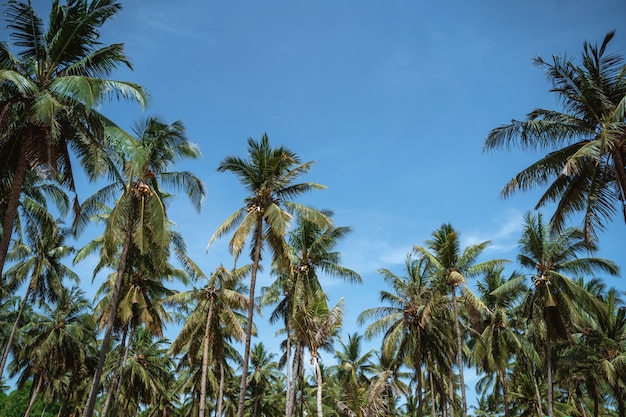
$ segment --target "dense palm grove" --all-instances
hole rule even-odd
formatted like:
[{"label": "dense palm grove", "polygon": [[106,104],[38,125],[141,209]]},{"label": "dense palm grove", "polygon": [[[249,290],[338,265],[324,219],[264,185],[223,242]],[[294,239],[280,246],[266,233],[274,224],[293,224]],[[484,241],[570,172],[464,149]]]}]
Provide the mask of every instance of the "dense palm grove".
[{"label": "dense palm grove", "polygon": [[[204,271],[187,255],[185,241],[169,218],[168,205],[182,191],[198,211],[206,190],[194,173],[174,169],[177,162],[200,157],[200,150],[187,138],[184,124],[149,116],[128,132],[99,112],[100,104],[111,99],[146,103],[147,94],[141,85],[108,78],[121,66],[131,67],[122,44],[103,45],[98,30],[122,8],[115,0],[55,0],[46,19],[27,2],[9,1],[4,10],[10,41],[0,44],[0,212],[2,217],[0,303],[1,380],[0,413],[5,416],[282,416],[322,415],[348,417],[395,416],[626,416],[626,295],[606,285],[602,278],[620,275],[615,262],[595,256],[599,234],[626,205],[626,68],[622,58],[609,52],[611,32],[599,46],[584,43],[581,64],[556,56],[551,63],[538,58],[562,103],[562,111],[534,109],[525,120],[494,128],[485,141],[485,150],[514,147],[548,150],[546,156],[514,177],[501,192],[505,196],[534,187],[546,187],[537,208],[554,202],[555,212],[548,220],[538,210],[526,213],[516,259],[484,259],[489,241],[462,247],[459,232],[450,224],[441,225],[408,255],[403,270],[379,270],[389,289],[380,293],[380,305],[363,311],[358,318],[366,331],[341,337],[344,299],[331,306],[319,279],[326,274],[358,285],[361,275],[341,264],[339,246],[351,228],[334,224],[332,212],[299,204],[296,198],[324,186],[298,180],[313,167],[288,148],[272,146],[267,135],[248,141],[245,157],[227,156],[216,169],[236,176],[249,196],[215,232],[209,243],[228,237],[232,258],[213,271]],[[270,312],[269,321],[280,325],[281,351],[273,352],[257,339],[254,323],[261,308]],[[94,301],[87,300],[73,266],[91,256],[98,259],[93,272],[99,287]],[[106,184],[81,202],[76,198],[74,184],[80,177]],[[88,225],[102,233],[81,248],[71,246]],[[264,266],[274,279],[270,287],[256,288],[257,275]],[[163,334],[167,323],[181,329],[172,341]],[[475,389],[466,385],[468,370],[480,377]],[[571,215],[582,215],[582,228],[568,225]],[[370,340],[381,345],[376,351],[364,350]]]}]

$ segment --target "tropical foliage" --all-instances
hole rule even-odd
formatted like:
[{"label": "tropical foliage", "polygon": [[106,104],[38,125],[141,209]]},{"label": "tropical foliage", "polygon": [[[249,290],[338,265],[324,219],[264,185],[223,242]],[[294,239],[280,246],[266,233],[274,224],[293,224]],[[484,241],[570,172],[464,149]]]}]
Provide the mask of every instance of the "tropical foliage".
[{"label": "tropical foliage", "polygon": [[[609,33],[599,47],[585,42],[580,66],[565,57],[554,57],[551,63],[538,58],[562,103],[563,111],[535,110],[526,119],[495,128],[487,137],[485,150],[515,145],[549,150],[549,154],[513,178],[502,194],[548,185],[537,207],[555,201],[556,211],[547,222],[539,211],[526,213],[514,260],[489,258],[490,241],[465,244],[460,231],[445,222],[409,252],[402,268],[380,268],[378,278],[389,286],[379,294],[381,303],[359,313],[363,333],[345,331],[346,298],[331,299],[328,288],[336,277],[350,284],[361,284],[360,265],[345,266],[339,249],[349,243],[350,227],[335,225],[333,211],[316,209],[298,200],[322,185],[304,179],[314,165],[284,146],[272,146],[267,135],[248,139],[246,157],[227,156],[216,170],[233,174],[246,192],[242,205],[211,234],[209,246],[228,234],[230,254],[207,275],[191,257],[174,221],[188,221],[169,209],[181,191],[198,211],[207,193],[201,179],[177,164],[200,157],[199,148],[189,140],[184,124],[148,115],[129,133],[99,112],[101,102],[112,96],[145,103],[146,93],[140,85],[107,79],[120,66],[131,67],[121,44],[102,45],[99,30],[122,6],[113,0],[53,0],[47,22],[38,15],[30,2],[9,1],[4,7],[10,42],[0,45],[0,214],[2,220],[0,300],[0,415],[41,416],[243,417],[324,415],[335,417],[597,416],[626,417],[626,295],[606,285],[604,278],[620,275],[615,262],[597,257],[600,232],[625,201],[626,65],[608,49],[614,33]],[[74,159],[100,188],[72,210],[68,194],[75,191]],[[75,250],[79,235],[88,228],[102,233]],[[260,331],[260,319],[280,326],[275,336]],[[78,276],[76,264],[91,266],[91,277]],[[582,213],[582,228],[568,224],[572,214]],[[240,255],[248,245],[250,264],[238,265]],[[88,300],[84,291],[90,277],[94,300]],[[468,383],[469,370],[479,378],[475,387]],[[257,295],[257,279],[268,282]]]}]

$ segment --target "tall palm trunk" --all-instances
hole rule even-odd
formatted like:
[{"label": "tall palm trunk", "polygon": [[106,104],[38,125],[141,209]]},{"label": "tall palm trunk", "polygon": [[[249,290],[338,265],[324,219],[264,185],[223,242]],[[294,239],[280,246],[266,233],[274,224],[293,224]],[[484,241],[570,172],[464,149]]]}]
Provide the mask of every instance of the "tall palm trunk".
[{"label": "tall palm trunk", "polygon": [[223,403],[225,383],[225,362],[223,357],[222,357],[219,364],[220,370],[220,377],[219,390],[217,402],[217,410],[216,417],[222,417],[223,411]]},{"label": "tall palm trunk", "polygon": [[0,237],[0,284],[6,258],[12,235],[13,228],[18,209],[24,179],[28,170],[29,163],[28,158],[28,151],[34,141],[34,135],[33,128],[27,128],[19,153],[17,163],[11,185],[8,202],[4,214],[2,225],[2,234]]},{"label": "tall palm trunk", "polygon": [[253,324],[255,285],[261,257],[261,252],[263,236],[263,217],[259,214],[255,232],[255,243],[250,283],[250,291],[247,322],[243,364],[240,387],[237,417],[244,417],[245,399],[247,387],[247,381],[248,367],[251,344],[251,337]]},{"label": "tall palm trunk", "polygon": [[314,369],[315,376],[317,388],[316,393],[317,417],[323,417],[322,400],[322,384],[323,384],[321,371],[316,351],[310,353],[312,357],[311,359]]},{"label": "tall palm trunk", "polygon": [[292,364],[291,383],[291,387],[290,400],[291,408],[290,410],[291,414],[287,414],[287,417],[294,417],[296,410],[296,398],[298,383],[298,377],[300,373],[300,366],[302,358],[302,354],[303,346],[297,343],[294,350],[294,355]]},{"label": "tall palm trunk", "polygon": [[19,322],[27,304],[32,290],[31,286],[29,285],[23,298],[19,308],[18,313],[11,330],[10,334],[3,352],[2,358],[0,362],[0,380],[2,380],[3,374],[10,350]]},{"label": "tall palm trunk", "polygon": [[455,323],[455,329],[457,341],[457,363],[459,370],[459,375],[461,392],[462,400],[462,417],[467,417],[467,404],[465,388],[463,368],[463,359],[462,338],[461,334],[458,310],[456,295],[456,286],[453,286],[452,298],[453,302],[454,313]]},{"label": "tall palm trunk", "polygon": [[109,315],[99,355],[98,363],[95,370],[93,382],[83,414],[83,417],[92,417],[100,385],[100,380],[102,376],[105,361],[108,351],[118,305],[118,299],[124,275],[128,253],[132,242],[133,222],[128,221],[125,239],[118,267],[115,283],[111,297],[111,302],[109,308]]},{"label": "tall palm trunk", "polygon": [[201,376],[201,386],[199,410],[199,417],[205,417],[206,404],[207,398],[207,380],[209,357],[210,329],[214,306],[214,289],[210,289],[209,297],[210,297],[209,309],[205,326],[203,341],[203,356]]},{"label": "tall palm trunk", "polygon": [[534,365],[530,364],[531,372],[537,403],[538,412],[540,416],[544,415],[542,407],[542,400],[537,380],[536,373],[534,367]]},{"label": "tall palm trunk", "polygon": [[30,413],[38,395],[42,385],[44,379],[42,375],[38,375],[37,381],[36,385],[32,391],[32,392],[26,411],[25,409],[24,417],[29,417]]}]

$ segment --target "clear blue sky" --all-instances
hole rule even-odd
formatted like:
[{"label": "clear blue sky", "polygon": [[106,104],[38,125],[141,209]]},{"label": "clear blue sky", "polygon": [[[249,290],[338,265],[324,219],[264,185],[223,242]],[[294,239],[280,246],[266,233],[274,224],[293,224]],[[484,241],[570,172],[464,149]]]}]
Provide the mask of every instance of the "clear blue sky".
[{"label": "clear blue sky", "polygon": [[[414,245],[423,243],[439,225],[449,222],[460,232],[465,244],[488,240],[494,241],[485,256],[514,259],[522,214],[533,207],[539,192],[519,194],[505,201],[498,194],[504,183],[537,157],[514,150],[482,154],[483,141],[490,130],[515,118],[520,119],[536,107],[559,109],[543,71],[531,63],[537,54],[549,59],[553,53],[579,57],[584,40],[599,44],[607,32],[617,29],[610,51],[626,54],[626,2],[622,0],[441,1],[383,0],[250,1],[126,0],[122,12],[103,29],[103,43],[124,42],[135,72],[121,72],[115,77],[141,83],[153,96],[147,112],[185,123],[190,138],[202,148],[202,160],[179,167],[195,172],[207,185],[208,197],[199,216],[181,197],[170,212],[185,237],[192,255],[208,274],[220,263],[231,266],[225,239],[205,253],[206,244],[218,225],[243,203],[244,191],[232,174],[215,172],[220,161],[227,155],[246,156],[246,139],[267,133],[273,145],[285,145],[315,165],[306,179],[326,185],[329,189],[312,193],[304,202],[335,211],[336,225],[353,227],[353,232],[340,247],[344,265],[362,274],[365,283],[360,287],[323,279],[332,302],[344,296],[347,310],[344,333],[365,330],[356,326],[356,316],[365,308],[380,305],[378,295],[385,285],[376,270],[383,267],[401,273],[403,261]],[[626,274],[623,245],[626,228],[620,216],[601,237],[601,255],[617,261]],[[114,103],[103,111],[126,128],[143,116],[135,105]],[[607,283],[626,290],[624,279],[607,279]],[[260,335],[269,346],[274,335],[270,328]],[[48,2],[40,1],[39,10],[47,12]],[[80,266],[89,281],[88,264]],[[260,285],[270,281],[265,274]],[[260,327],[268,316],[257,320]]]}]

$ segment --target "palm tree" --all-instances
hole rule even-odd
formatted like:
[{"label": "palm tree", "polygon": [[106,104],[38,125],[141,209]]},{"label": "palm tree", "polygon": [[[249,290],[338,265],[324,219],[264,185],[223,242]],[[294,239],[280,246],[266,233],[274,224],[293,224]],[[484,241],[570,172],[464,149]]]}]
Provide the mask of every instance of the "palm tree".
[{"label": "palm tree", "polygon": [[82,290],[74,287],[68,290],[63,291],[55,302],[51,304],[44,302],[41,306],[43,310],[28,326],[26,338],[13,364],[13,374],[21,370],[18,380],[18,386],[22,386],[28,379],[33,378],[33,389],[28,407],[23,416],[28,417],[33,404],[39,393],[47,389],[47,394],[52,399],[55,395],[54,382],[63,378],[70,372],[79,368],[85,364],[87,358],[89,345],[95,342],[95,324],[89,310],[89,304],[85,298]]},{"label": "palm tree", "polygon": [[[224,345],[229,337],[233,337],[238,340],[244,340],[244,333],[238,311],[243,310],[247,307],[248,300],[241,292],[240,282],[250,271],[250,264],[232,271],[222,266],[218,267],[208,279],[207,284],[202,289],[176,295],[177,299],[191,298],[197,302],[196,307],[186,320],[178,336],[171,346],[172,353],[178,354],[187,349],[189,357],[196,357],[200,352],[202,359],[200,387],[199,417],[205,417],[207,395],[207,382],[211,358],[220,370],[220,376],[224,375],[225,359]],[[222,399],[219,395],[217,407],[218,413],[221,417],[222,405]],[[219,390],[223,391],[224,380],[220,377]],[[194,344],[195,340],[202,340],[200,347]]]},{"label": "palm tree", "polygon": [[467,278],[479,276],[502,264],[507,261],[501,259],[489,260],[477,263],[478,258],[491,242],[487,241],[467,246],[461,251],[459,235],[450,224],[445,224],[432,233],[433,238],[426,242],[428,247],[416,246],[415,251],[428,260],[429,267],[437,280],[436,287],[443,293],[451,292],[451,299],[454,316],[454,326],[457,344],[457,363],[459,375],[462,400],[462,416],[467,417],[467,402],[465,390],[463,348],[463,337],[461,331],[458,305],[456,292],[457,288],[461,289],[466,308],[473,308],[477,305],[484,308],[479,299],[465,286]]},{"label": "palm tree", "polygon": [[163,338],[154,339],[153,334],[143,326],[139,326],[134,333],[130,345],[130,353],[126,362],[122,365],[124,369],[122,373],[120,403],[123,401],[122,406],[117,410],[119,415],[133,416],[137,415],[140,406],[154,404],[166,393],[174,365],[172,358],[167,355],[168,340]]},{"label": "palm tree", "polygon": [[584,232],[587,243],[595,240],[596,230],[603,229],[605,222],[611,218],[618,206],[623,207],[626,222],[626,173],[625,169],[626,143],[626,76],[623,57],[607,53],[607,46],[614,36],[614,32],[609,32],[599,48],[584,42],[581,64],[577,65],[568,56],[553,56],[551,64],[538,57],[535,62],[545,69],[552,88],[563,107],[563,111],[536,109],[529,113],[524,121],[514,120],[509,124],[493,129],[488,136],[484,145],[485,150],[519,145],[522,149],[547,150],[548,154],[522,171],[506,184],[501,193],[506,197],[517,191],[524,191],[537,186],[549,185],[537,203],[537,209],[555,201],[557,206],[550,222],[555,231],[563,231],[568,215],[579,212],[584,213]]},{"label": "palm tree", "polygon": [[[348,227],[336,227],[332,225],[321,227],[301,217],[297,217],[294,229],[289,234],[288,242],[289,248],[289,260],[288,269],[284,270],[280,264],[277,271],[278,278],[264,293],[261,302],[266,305],[274,302],[282,296],[270,319],[271,323],[282,317],[285,323],[287,380],[286,400],[287,415],[292,415],[295,398],[295,389],[296,372],[290,377],[291,341],[291,322],[298,311],[300,304],[312,297],[316,297],[324,293],[323,289],[319,280],[319,273],[347,280],[354,283],[362,283],[360,275],[354,271],[340,264],[340,253],[335,250],[340,241],[352,230]],[[330,218],[332,214],[329,210],[321,211]],[[298,362],[300,358],[294,358],[294,362]]]},{"label": "palm tree", "polygon": [[167,170],[180,158],[197,158],[200,154],[196,146],[187,139],[183,124],[178,122],[168,125],[156,117],[151,117],[135,127],[136,140],[118,129],[109,130],[110,136],[115,142],[117,154],[112,156],[121,165],[121,169],[113,171],[115,182],[103,188],[87,199],[83,205],[82,216],[76,219],[75,226],[79,231],[92,215],[101,211],[103,202],[113,198],[121,187],[121,193],[114,207],[106,217],[106,225],[102,243],[100,265],[116,265],[116,276],[98,364],[88,402],[83,417],[91,417],[99,388],[102,371],[116,317],[120,290],[124,277],[132,272],[132,258],[128,255],[136,250],[142,256],[149,253],[155,269],[165,272],[172,242],[171,225],[166,212],[167,203],[165,194],[160,184],[184,190],[198,211],[206,191],[199,178],[188,172],[172,172]]},{"label": "palm tree", "polygon": [[578,228],[570,227],[555,235],[550,235],[550,225],[544,224],[540,212],[536,216],[529,212],[525,215],[523,233],[520,239],[518,261],[521,266],[533,274],[533,288],[527,293],[520,310],[527,318],[544,322],[546,327],[545,345],[548,398],[548,416],[554,417],[554,400],[552,374],[551,341],[555,338],[566,338],[569,332],[568,327],[571,322],[581,322],[583,313],[579,307],[595,303],[593,297],[565,274],[591,274],[596,271],[607,273],[615,276],[619,272],[616,264],[609,260],[593,257],[579,257],[588,253],[589,247],[585,241],[584,232]]},{"label": "palm tree", "polygon": [[335,358],[337,362],[334,377],[342,388],[342,400],[346,401],[349,407],[355,414],[355,416],[362,416],[361,409],[361,400],[366,389],[370,382],[369,378],[375,372],[374,365],[371,360],[374,355],[374,350],[371,350],[361,355],[363,336],[356,333],[348,335],[348,344],[340,340],[341,351],[335,349]]},{"label": "palm tree", "polygon": [[[472,354],[474,359],[484,372],[495,373],[498,381],[494,386],[500,386],[501,390],[505,417],[509,417],[509,395],[507,369],[514,354],[520,350],[522,346],[515,331],[509,323],[512,311],[525,289],[524,284],[515,279],[518,274],[514,272],[507,280],[503,276],[504,267],[497,267],[488,273],[483,280],[477,282],[478,293],[486,308],[484,322],[478,330],[481,331]],[[511,280],[515,280],[515,285],[507,285]]]},{"label": "palm tree", "polygon": [[67,230],[63,230],[56,222],[42,225],[30,224],[26,231],[26,241],[14,245],[7,259],[16,262],[5,272],[5,278],[9,280],[6,289],[12,293],[27,282],[26,291],[23,297],[0,360],[0,381],[18,327],[26,306],[36,300],[41,303],[47,300],[57,300],[64,290],[62,281],[67,277],[76,283],[80,282],[76,273],[62,263],[61,259],[72,253],[74,249],[66,244]]},{"label": "palm tree", "polygon": [[62,172],[62,181],[74,190],[73,169],[70,160],[70,148],[76,154],[91,178],[101,174],[107,156],[104,152],[103,127],[112,123],[96,111],[97,106],[110,97],[131,99],[145,106],[147,96],[142,87],[132,83],[105,79],[121,64],[133,69],[123,52],[123,44],[102,45],[99,41],[99,30],[109,19],[117,14],[122,6],[114,0],[68,0],[65,6],[53,1],[47,27],[29,2],[10,0],[3,15],[11,32],[9,36],[17,50],[13,52],[7,43],[0,44],[0,166],[10,168],[1,177],[11,178],[11,186],[2,216],[2,236],[0,240],[0,273],[3,269],[26,172],[34,168]]},{"label": "palm tree", "polygon": [[282,375],[279,371],[278,364],[275,360],[276,354],[267,351],[264,344],[261,342],[254,345],[251,351],[251,371],[248,377],[248,388],[251,392],[252,408],[250,415],[252,417],[258,417],[266,413],[261,414],[264,410],[264,404],[277,392],[282,392]]},{"label": "palm tree", "polygon": [[334,307],[329,308],[324,296],[317,296],[308,300],[306,304],[299,308],[294,320],[295,337],[299,340],[302,345],[308,348],[311,357],[317,389],[316,400],[318,417],[323,417],[322,400],[323,385],[322,374],[319,361],[319,349],[326,348],[332,346],[333,339],[341,328],[344,309],[344,301],[342,297]]},{"label": "palm tree", "polygon": [[229,248],[236,261],[244,247],[246,240],[251,236],[251,256],[252,264],[247,327],[237,417],[243,417],[244,409],[253,320],[255,305],[254,301],[256,281],[261,259],[263,244],[267,243],[273,255],[275,264],[287,264],[285,260],[288,252],[284,238],[292,218],[291,213],[297,213],[315,224],[323,225],[331,223],[327,216],[318,211],[291,201],[292,198],[314,189],[325,188],[313,182],[293,183],[301,176],[307,173],[313,162],[301,163],[297,155],[285,147],[271,148],[268,137],[265,133],[258,142],[251,138],[248,139],[248,160],[233,156],[226,157],[217,168],[219,172],[229,171],[236,175],[250,194],[244,201],[245,205],[234,213],[218,228],[210,239],[207,249],[216,239],[233,230],[234,234],[229,243]]},{"label": "palm tree", "polygon": [[[393,360],[397,367],[407,362],[414,369],[417,382],[417,417],[423,417],[423,401],[422,390],[424,386],[422,367],[433,357],[432,363],[444,363],[448,349],[445,345],[448,337],[442,332],[445,326],[442,315],[447,304],[445,297],[433,288],[431,280],[427,258],[416,259],[408,254],[405,261],[405,274],[400,276],[387,269],[378,270],[393,291],[381,291],[380,299],[389,305],[367,309],[361,313],[358,319],[360,325],[371,319],[375,319],[366,329],[365,336],[369,339],[383,333],[382,347],[381,351],[383,358]],[[433,400],[433,410],[435,405]]]}]

